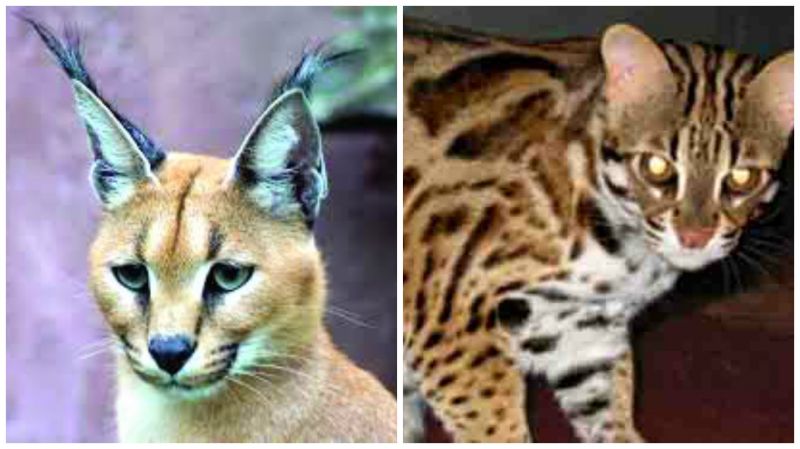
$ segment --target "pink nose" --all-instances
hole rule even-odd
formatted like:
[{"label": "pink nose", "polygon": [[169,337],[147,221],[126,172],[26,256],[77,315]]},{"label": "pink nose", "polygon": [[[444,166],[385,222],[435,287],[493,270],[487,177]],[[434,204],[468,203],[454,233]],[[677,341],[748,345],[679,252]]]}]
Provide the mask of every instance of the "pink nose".
[{"label": "pink nose", "polygon": [[712,227],[707,227],[705,228],[698,228],[678,229],[678,236],[681,243],[685,248],[698,249],[705,247],[709,241],[714,235],[716,228]]}]

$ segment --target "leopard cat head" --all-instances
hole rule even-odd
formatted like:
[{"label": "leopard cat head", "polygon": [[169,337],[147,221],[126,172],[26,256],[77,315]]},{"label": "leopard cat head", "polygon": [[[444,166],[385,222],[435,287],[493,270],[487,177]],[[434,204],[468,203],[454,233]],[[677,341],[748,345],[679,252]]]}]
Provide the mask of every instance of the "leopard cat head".
[{"label": "leopard cat head", "polygon": [[181,398],[203,397],[223,387],[226,380],[266,364],[279,365],[311,343],[321,326],[325,297],[325,278],[321,257],[310,230],[328,189],[319,130],[306,99],[313,77],[333,59],[309,51],[295,70],[283,81],[231,160],[189,154],[167,153],[102,98],[82,62],[77,39],[69,32],[64,43],[39,23],[28,20],[71,78],[77,110],[88,133],[94,159],[90,178],[104,211],[90,254],[90,285],[100,310],[119,344],[120,364],[162,393]]},{"label": "leopard cat head", "polygon": [[614,25],[605,32],[601,42],[601,52],[605,70],[603,130],[598,183],[621,216],[644,230],[649,246],[678,269],[696,270],[727,256],[736,245],[745,227],[759,216],[778,191],[778,172],[793,129],[793,51],[777,57],[762,67],[755,58],[717,47],[701,45],[657,44],[640,31],[628,25]]}]

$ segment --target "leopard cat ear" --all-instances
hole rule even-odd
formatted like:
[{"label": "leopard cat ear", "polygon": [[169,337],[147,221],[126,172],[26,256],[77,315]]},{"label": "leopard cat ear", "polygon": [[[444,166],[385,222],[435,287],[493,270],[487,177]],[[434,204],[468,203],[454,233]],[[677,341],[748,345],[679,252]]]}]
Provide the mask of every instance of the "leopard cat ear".
[{"label": "leopard cat ear", "polygon": [[[152,171],[151,163],[140,149],[132,136],[105,103],[80,81],[72,80],[77,112],[84,122],[89,136],[91,146],[96,156],[91,169],[90,178],[96,193],[106,207],[113,208],[124,203],[133,195],[138,184],[144,182],[158,183]],[[161,154],[159,161],[164,158]]]},{"label": "leopard cat ear", "polygon": [[272,102],[250,130],[234,159],[232,178],[234,184],[244,189],[250,198],[259,206],[273,213],[285,216],[300,211],[307,225],[311,226],[318,215],[321,202],[327,195],[328,186],[319,128],[313,116],[304,92],[300,89],[290,89]]},{"label": "leopard cat ear", "polygon": [[775,142],[778,147],[785,148],[785,143],[793,129],[794,84],[793,79],[794,67],[793,50],[775,58],[766,65],[747,86],[745,95],[737,117],[737,121],[744,134],[749,135],[756,139],[769,142]]},{"label": "leopard cat ear", "polygon": [[657,44],[639,29],[627,24],[616,24],[607,29],[603,35],[601,43],[601,52],[606,72],[605,95],[610,105],[616,109],[646,104],[666,98],[673,98],[677,92],[677,87],[666,58]]}]

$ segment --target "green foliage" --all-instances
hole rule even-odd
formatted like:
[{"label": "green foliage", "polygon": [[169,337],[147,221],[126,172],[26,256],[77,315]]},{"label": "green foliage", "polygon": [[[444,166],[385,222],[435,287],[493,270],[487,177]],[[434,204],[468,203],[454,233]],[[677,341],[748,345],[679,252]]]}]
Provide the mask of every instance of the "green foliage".
[{"label": "green foliage", "polygon": [[332,11],[354,25],[352,29],[338,35],[331,41],[331,51],[345,51],[355,49],[362,50],[348,61],[335,65],[329,69],[326,76],[320,78],[313,91],[312,109],[315,116],[324,123],[349,115],[358,114],[371,114],[392,117],[396,116],[396,8],[375,6],[371,7],[339,7]]}]

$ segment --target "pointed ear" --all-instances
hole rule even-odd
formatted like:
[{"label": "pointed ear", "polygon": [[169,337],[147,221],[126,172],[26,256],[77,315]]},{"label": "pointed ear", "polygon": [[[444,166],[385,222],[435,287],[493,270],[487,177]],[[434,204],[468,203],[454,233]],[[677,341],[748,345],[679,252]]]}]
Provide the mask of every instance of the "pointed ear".
[{"label": "pointed ear", "polygon": [[107,105],[80,81],[72,80],[77,110],[86,127],[95,159],[90,175],[95,192],[106,207],[113,208],[127,201],[134,192],[136,185],[141,182],[157,182],[151,170],[150,164],[129,133],[111,111]]},{"label": "pointed ear", "polygon": [[232,181],[248,193],[249,197],[259,206],[271,212],[283,215],[299,210],[310,227],[318,214],[321,201],[327,194],[327,179],[318,125],[313,117],[304,93],[299,89],[292,89],[278,97],[259,118],[248,134],[234,159]]},{"label": "pointed ear", "polygon": [[793,128],[793,106],[794,102],[793,65],[793,52],[790,51],[770,61],[748,85],[737,119],[738,123],[744,133],[758,139],[776,140],[784,146]]},{"label": "pointed ear", "polygon": [[625,108],[664,98],[673,98],[677,92],[675,81],[665,56],[656,43],[635,27],[625,24],[616,24],[607,29],[602,38],[601,52],[606,72],[605,97],[613,108]]}]

